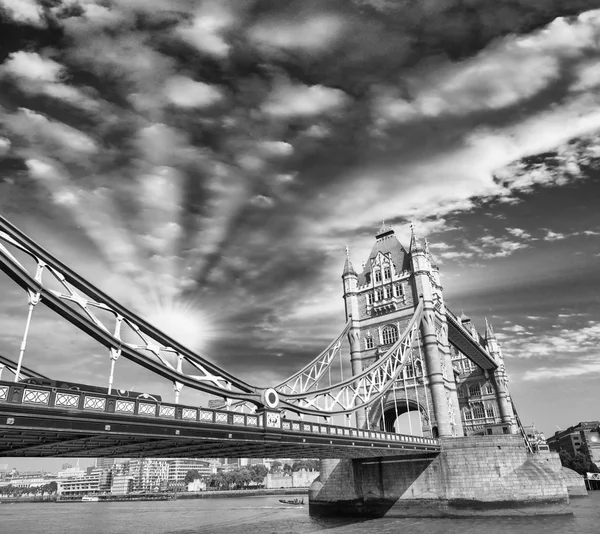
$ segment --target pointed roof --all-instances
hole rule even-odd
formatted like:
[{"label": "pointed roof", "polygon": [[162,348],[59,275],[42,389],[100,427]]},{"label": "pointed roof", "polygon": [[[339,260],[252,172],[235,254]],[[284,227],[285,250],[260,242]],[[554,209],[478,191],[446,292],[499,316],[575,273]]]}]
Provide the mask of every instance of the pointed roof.
[{"label": "pointed roof", "polygon": [[365,264],[362,272],[358,277],[358,282],[360,286],[366,283],[366,274],[371,272],[371,260],[381,253],[389,257],[397,272],[410,270],[410,259],[407,252],[397,239],[392,228],[384,224],[376,235],[376,241],[372,249],[368,259]]},{"label": "pointed roof", "polygon": [[485,319],[485,327],[486,325],[485,332],[485,337],[486,341],[495,338],[495,335],[493,330],[486,317]]},{"label": "pointed roof", "polygon": [[423,246],[421,245],[420,241],[416,235],[415,231],[415,227],[414,223],[411,223],[411,240],[409,250],[411,254],[417,252],[424,252]]},{"label": "pointed roof", "polygon": [[342,276],[351,275],[357,275],[356,271],[354,269],[349,257],[346,257],[346,261],[345,262]]},{"label": "pointed roof", "polygon": [[350,274],[350,275],[354,275],[356,276],[357,274],[350,260],[349,253],[349,248],[347,245],[345,249],[346,253],[346,258],[343,271],[342,277],[343,277]]}]

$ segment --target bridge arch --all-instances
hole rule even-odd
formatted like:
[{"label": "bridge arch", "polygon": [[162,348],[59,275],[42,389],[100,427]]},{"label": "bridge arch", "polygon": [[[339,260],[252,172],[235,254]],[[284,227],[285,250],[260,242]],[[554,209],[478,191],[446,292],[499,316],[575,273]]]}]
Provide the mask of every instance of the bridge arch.
[{"label": "bridge arch", "polygon": [[413,399],[402,396],[398,396],[397,398],[387,399],[387,401],[372,408],[369,418],[369,422],[372,428],[378,428],[383,431],[395,433],[407,433],[398,431],[398,427],[407,414],[415,413],[419,414],[422,429],[415,428],[413,422],[413,434],[421,434],[423,427],[428,426],[428,417],[426,407],[422,404]]}]

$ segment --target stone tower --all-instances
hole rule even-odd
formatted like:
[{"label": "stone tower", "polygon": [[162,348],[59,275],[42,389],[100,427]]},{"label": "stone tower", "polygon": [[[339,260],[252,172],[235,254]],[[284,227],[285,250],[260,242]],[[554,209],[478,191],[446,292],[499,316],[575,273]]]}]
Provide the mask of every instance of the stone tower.
[{"label": "stone tower", "polygon": [[[418,411],[421,429],[412,429],[412,433],[435,437],[483,434],[511,434],[517,431],[513,406],[508,390],[508,380],[500,347],[492,328],[486,320],[485,337],[480,336],[471,319],[463,313],[459,319],[446,308],[438,268],[425,240],[423,245],[411,226],[411,241],[408,251],[400,244],[391,228],[384,225],[375,236],[376,241],[361,273],[356,272],[348,256],[342,274],[346,315],[351,320],[350,341],[352,372],[356,375],[382,357],[403,332],[422,298],[424,307],[420,335],[401,378],[378,406],[357,415],[357,425],[393,431],[398,416],[410,411]],[[493,359],[498,366],[494,371],[481,368],[450,342],[448,316],[452,316],[463,336]]]},{"label": "stone tower", "polygon": [[445,310],[439,271],[428,250],[427,243],[423,246],[412,228],[411,242],[408,251],[402,246],[389,226],[383,225],[375,237],[376,241],[361,273],[357,273],[347,257],[342,277],[343,281],[346,317],[352,321],[349,335],[353,375],[357,374],[383,356],[404,331],[422,298],[424,306],[421,334],[401,378],[378,406],[357,417],[359,426],[366,426],[393,431],[397,417],[409,411],[417,411],[424,436],[463,436],[455,378],[452,368],[451,353],[448,340]]}]

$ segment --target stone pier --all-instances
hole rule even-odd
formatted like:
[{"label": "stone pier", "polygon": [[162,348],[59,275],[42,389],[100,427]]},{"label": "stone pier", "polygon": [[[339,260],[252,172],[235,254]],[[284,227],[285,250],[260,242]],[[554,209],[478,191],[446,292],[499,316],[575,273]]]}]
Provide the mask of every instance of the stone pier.
[{"label": "stone pier", "polygon": [[562,467],[558,455],[552,452],[528,453],[521,438],[515,435],[440,438],[442,451],[433,458],[406,457],[350,460],[321,460],[321,476],[313,482],[309,492],[310,514],[315,515],[378,517],[449,517],[572,514],[569,502],[569,490],[581,494],[580,482],[575,473]]}]

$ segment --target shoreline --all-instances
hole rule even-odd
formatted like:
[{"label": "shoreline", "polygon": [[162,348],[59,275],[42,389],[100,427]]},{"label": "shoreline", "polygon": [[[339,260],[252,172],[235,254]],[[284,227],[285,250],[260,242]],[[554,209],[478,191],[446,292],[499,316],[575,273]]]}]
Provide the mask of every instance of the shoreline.
[{"label": "shoreline", "polygon": [[[269,496],[304,495],[308,496],[308,488],[281,488],[279,489],[263,489],[241,490],[222,490],[195,492],[189,492],[175,493],[171,499],[176,500],[202,499],[213,498],[227,498],[261,496]],[[25,503],[29,504],[50,503],[56,503],[60,504],[69,503],[82,503],[81,499],[65,500],[58,500],[56,495],[41,497],[0,497],[0,504],[6,504]],[[114,502],[156,500],[151,498],[145,499],[121,498],[113,498],[97,502]]]}]

